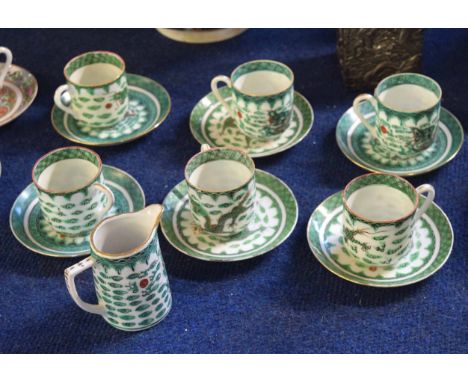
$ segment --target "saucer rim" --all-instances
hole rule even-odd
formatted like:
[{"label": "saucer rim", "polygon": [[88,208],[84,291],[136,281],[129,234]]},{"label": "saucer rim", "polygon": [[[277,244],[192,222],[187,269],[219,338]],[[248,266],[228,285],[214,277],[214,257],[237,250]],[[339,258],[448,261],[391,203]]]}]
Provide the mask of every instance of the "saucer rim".
[{"label": "saucer rim", "polygon": [[[305,130],[305,133],[297,140],[289,143],[284,146],[280,146],[273,150],[260,153],[256,153],[252,154],[246,149],[241,147],[241,149],[245,151],[253,158],[258,158],[270,156],[286,151],[291,148],[295,146],[304,140],[310,133],[315,122],[315,113],[313,108],[311,104],[308,100],[303,94],[296,90],[294,90],[294,94],[300,96],[305,103],[311,114],[311,121],[309,125]],[[190,131],[194,139],[200,144],[211,144],[208,142],[202,141],[198,135],[195,131],[194,124],[193,120],[195,119],[193,115],[198,105],[206,98],[214,93],[211,91],[198,100],[192,110],[189,119]],[[219,88],[220,92],[229,87],[223,86]],[[226,147],[224,146],[214,146],[217,147]],[[220,102],[216,100],[215,102]]]},{"label": "saucer rim", "polygon": [[[163,217],[161,220],[161,231],[169,244],[178,251],[187,256],[201,261],[205,261],[215,263],[229,263],[242,261],[265,255],[278,247],[286,241],[294,231],[297,225],[299,214],[299,206],[296,198],[292,190],[283,180],[269,172],[260,169],[256,169],[255,172],[260,172],[266,175],[274,178],[289,191],[292,196],[296,213],[296,215],[290,230],[283,239],[278,242],[273,248],[262,250],[258,253],[254,253],[245,257],[237,258],[213,258],[210,254],[208,258],[188,253],[172,242],[166,233],[163,222]],[[162,205],[164,206],[167,199],[174,189],[185,181],[181,181],[174,186],[167,194],[164,198]],[[163,214],[168,210],[166,209]]]},{"label": "saucer rim", "polygon": [[39,87],[39,85],[37,79],[32,72],[31,72],[27,69],[21,66],[15,64],[11,64],[10,69],[15,68],[19,70],[23,71],[27,73],[31,76],[34,81],[35,85],[35,90],[29,102],[8,118],[4,120],[0,120],[0,127],[2,127],[18,118],[19,117],[28,110],[34,101],[38,93]]},{"label": "saucer rim", "polygon": [[[18,237],[15,229],[13,229],[13,225],[12,223],[14,211],[14,207],[25,190],[35,183],[32,182],[27,185],[23,189],[18,195],[12,205],[10,211],[9,218],[9,222],[10,230],[13,234],[18,243],[32,252],[41,255],[49,257],[60,258],[74,258],[79,257],[86,256],[90,254],[90,250],[83,252],[76,253],[72,254],[63,254],[51,253],[39,250],[37,248],[33,248]],[[132,179],[141,192],[142,200],[144,206],[146,203],[146,197],[143,189],[139,182],[131,175],[127,172],[117,167],[109,165],[103,165],[103,167],[119,172]]]},{"label": "saucer rim", "polygon": [[[341,279],[360,286],[379,288],[397,288],[418,283],[432,276],[442,268],[451,256],[455,239],[454,238],[454,233],[452,225],[447,215],[441,207],[433,201],[432,204],[444,217],[450,229],[451,237],[451,242],[446,256],[441,263],[421,278],[404,282],[398,284],[394,283],[390,284],[375,283],[373,279],[369,279],[366,283],[362,282],[355,278],[341,274],[327,266],[326,263],[321,260],[319,255],[316,254],[315,247],[312,243],[309,233],[311,229],[312,219],[313,215],[317,212],[320,207],[330,199],[336,197],[341,197],[341,191],[334,193],[321,201],[313,211],[309,217],[306,229],[307,242],[308,242],[310,250],[316,259],[320,264],[322,266],[331,273]],[[329,255],[323,254],[322,256],[329,258]],[[323,252],[319,250],[319,252]]]},{"label": "saucer rim", "polygon": [[[349,146],[345,145],[346,149],[341,146],[338,131],[338,126],[342,118],[348,113],[353,113],[353,107],[351,107],[344,112],[339,118],[335,128],[335,139],[338,146],[343,155],[350,161],[357,166],[363,169],[376,173],[378,172],[393,175],[397,175],[403,177],[411,177],[429,173],[438,169],[444,166],[454,159],[459,153],[463,145],[464,141],[464,131],[463,126],[458,118],[450,111],[446,108],[441,106],[441,108],[454,119],[461,133],[461,138],[457,148],[455,152],[444,160],[433,167],[424,168],[414,171],[398,172],[398,173],[386,170],[384,168],[378,169],[364,164],[358,160],[351,157],[348,153],[348,147]],[[347,131],[350,129],[348,127]],[[452,146],[456,147],[455,145]]]},{"label": "saucer rim", "polygon": [[55,111],[65,114],[67,114],[61,110],[54,104],[51,109],[50,118],[53,129],[61,136],[66,139],[72,142],[88,146],[99,147],[104,147],[115,146],[131,142],[147,135],[152,132],[165,122],[172,110],[172,100],[169,93],[165,87],[160,83],[156,81],[149,77],[137,74],[131,73],[127,73],[127,78],[130,86],[136,86],[131,84],[129,79],[132,77],[139,77],[153,82],[160,87],[162,91],[166,94],[169,102],[168,108],[165,114],[162,114],[156,123],[146,130],[136,135],[126,139],[122,139],[118,141],[112,142],[90,142],[86,140],[77,139],[69,136],[61,131],[55,124],[53,116]]}]

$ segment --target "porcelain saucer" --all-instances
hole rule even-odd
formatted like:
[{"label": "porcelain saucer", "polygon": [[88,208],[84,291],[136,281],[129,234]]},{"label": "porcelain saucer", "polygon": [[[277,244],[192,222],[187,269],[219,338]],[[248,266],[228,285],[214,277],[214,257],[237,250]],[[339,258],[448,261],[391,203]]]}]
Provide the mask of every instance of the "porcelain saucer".
[{"label": "porcelain saucer", "polygon": [[[0,126],[7,124],[15,119],[28,109],[36,97],[38,89],[38,84],[36,79],[30,72],[23,68],[16,65],[11,65],[7,75],[3,86],[0,90]],[[0,67],[4,65],[1,63]]]},{"label": "porcelain saucer", "polygon": [[[413,248],[411,252],[394,266],[378,267],[367,264],[350,255],[343,246],[342,217],[342,193],[338,192],[329,197],[318,206],[310,217],[307,229],[307,234],[309,245],[314,255],[323,266],[339,277],[351,282],[368,286],[379,287],[396,287],[412,284],[425,279],[432,275],[442,267],[449,257],[453,246],[453,231],[449,220],[440,207],[433,203],[422,217],[416,224],[413,239]],[[424,202],[424,197],[420,197],[420,205]]]},{"label": "porcelain saucer", "polygon": [[199,44],[219,42],[232,38],[244,32],[247,28],[157,28],[158,31],[167,38],[180,42]]},{"label": "porcelain saucer", "polygon": [[[268,140],[262,140],[251,138],[243,134],[236,126],[233,120],[228,114],[227,110],[216,99],[213,93],[211,92],[199,101],[192,111],[190,118],[190,128],[193,135],[200,144],[208,144],[213,147],[221,147],[228,146],[241,148],[248,152],[250,156],[254,158],[272,155],[286,150],[297,144],[304,139],[311,130],[314,120],[314,115],[313,110],[310,104],[301,94],[296,91],[294,97],[294,101],[293,116],[289,127],[279,136]],[[232,99],[230,91],[228,87],[222,87],[219,92],[228,102]]]},{"label": "porcelain saucer", "polygon": [[[63,258],[81,256],[89,254],[89,246],[88,237],[81,236],[70,238],[57,234],[45,220],[41,213],[35,186],[32,182],[22,192],[13,204],[10,214],[10,228],[19,242],[32,251],[43,255]],[[107,216],[120,213],[137,211],[145,207],[145,198],[143,190],[136,180],[126,172],[111,166],[103,165],[103,173],[105,184],[113,191],[115,198],[115,203]]]},{"label": "porcelain saucer", "polygon": [[[463,127],[456,117],[445,108],[441,108],[438,133],[433,144],[417,156],[406,159],[390,157],[380,144],[374,140],[369,132],[360,121],[351,107],[343,115],[338,122],[336,130],[336,139],[339,147],[345,156],[355,164],[367,170],[403,176],[414,176],[432,171],[444,165],[456,156],[462,145],[464,137]],[[365,103],[361,105],[362,111],[371,121],[375,115],[371,105]]]},{"label": "porcelain saucer", "polygon": [[173,188],[166,197],[163,203],[165,209],[161,222],[162,231],[168,241],[177,249],[187,255],[201,260],[226,262],[243,260],[258,256],[270,251],[280,245],[293,232],[298,216],[298,206],[294,195],[287,185],[276,177],[264,171],[256,170],[255,174],[257,188],[256,217],[244,232],[230,238],[215,236],[205,232],[194,223],[190,210],[186,182],[183,181]]},{"label": "porcelain saucer", "polygon": [[141,137],[149,133],[155,129],[165,120],[169,113],[171,108],[171,100],[169,95],[164,87],[152,79],[138,75],[132,74],[127,74],[127,78],[129,87],[129,108],[126,117],[116,125],[108,128],[93,128],[76,121],[73,117],[64,112],[54,105],[52,109],[51,117],[53,126],[56,131],[65,138],[73,142],[91,146],[104,146],[115,145],[128,142]]}]

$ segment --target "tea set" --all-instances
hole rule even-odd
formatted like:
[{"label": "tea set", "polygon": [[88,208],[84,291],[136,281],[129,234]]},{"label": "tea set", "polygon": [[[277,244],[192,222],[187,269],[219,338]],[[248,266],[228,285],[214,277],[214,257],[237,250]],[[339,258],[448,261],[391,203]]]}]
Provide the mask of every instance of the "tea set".
[{"label": "tea set", "polygon": [[[298,204],[292,191],[284,182],[268,172],[257,169],[252,158],[270,155],[289,149],[307,136],[313,124],[314,114],[309,102],[294,89],[294,74],[286,64],[269,60],[256,60],[239,65],[229,76],[217,75],[211,82],[211,92],[196,104],[190,116],[190,130],[202,147],[186,164],[183,180],[171,189],[161,204],[145,205],[145,195],[137,180],[121,170],[104,164],[96,152],[80,146],[63,147],[49,152],[37,160],[32,170],[32,183],[21,192],[11,208],[10,225],[16,239],[33,252],[58,257],[90,256],[65,270],[66,285],[73,300],[82,310],[100,315],[115,328],[132,331],[149,328],[166,317],[172,306],[170,287],[158,240],[157,229],[159,225],[168,242],[182,253],[201,260],[227,262],[244,260],[265,254],[280,245],[294,230],[298,217]],[[435,273],[449,257],[453,244],[453,232],[449,219],[434,202],[435,189],[427,183],[416,188],[398,175],[408,176],[430,171],[445,164],[456,155],[463,141],[463,130],[457,119],[441,105],[441,88],[433,79],[416,73],[402,73],[387,77],[378,84],[373,95],[359,95],[340,119],[336,131],[338,146],[351,161],[374,172],[352,179],[345,188],[324,200],[310,216],[306,235],[312,252],[321,264],[339,277],[355,283],[377,287],[394,287],[418,282]],[[145,77],[126,73],[124,60],[112,51],[94,51],[79,55],[65,64],[64,75],[67,83],[56,88],[51,122],[59,134],[79,144],[101,146],[124,143],[149,133],[161,124],[170,112],[170,96],[160,84]],[[12,120],[28,108],[37,91],[37,82],[29,72],[11,65],[11,51],[0,48],[8,59],[0,69],[0,124]],[[81,301],[75,285],[75,277],[91,267],[98,304]],[[29,81],[29,94],[20,84],[18,72]],[[6,102],[6,110],[2,115],[1,102]],[[10,93],[18,96],[9,100]]]}]

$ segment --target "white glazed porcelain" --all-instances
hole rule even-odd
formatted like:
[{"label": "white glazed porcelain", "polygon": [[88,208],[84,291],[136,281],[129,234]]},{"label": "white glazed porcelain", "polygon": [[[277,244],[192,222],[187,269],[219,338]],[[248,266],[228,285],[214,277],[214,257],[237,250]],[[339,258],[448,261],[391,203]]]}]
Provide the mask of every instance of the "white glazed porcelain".
[{"label": "white glazed porcelain", "polygon": [[[343,221],[344,243],[345,249],[352,255],[361,261],[370,265],[383,266],[394,264],[409,253],[415,224],[433,202],[435,192],[432,186],[427,184],[419,186],[416,190],[408,181],[396,176],[383,174],[368,174],[353,179],[346,187],[343,192],[344,217]],[[419,196],[422,192],[428,194],[423,204],[419,207]]]}]

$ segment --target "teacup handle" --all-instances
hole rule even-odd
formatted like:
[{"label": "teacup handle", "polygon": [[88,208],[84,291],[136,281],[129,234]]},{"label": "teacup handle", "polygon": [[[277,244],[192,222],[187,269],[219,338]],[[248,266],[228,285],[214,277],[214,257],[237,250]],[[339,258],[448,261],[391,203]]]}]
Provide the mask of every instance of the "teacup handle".
[{"label": "teacup handle", "polygon": [[74,116],[73,112],[71,107],[64,104],[62,98],[63,93],[68,92],[68,86],[67,84],[63,84],[56,89],[54,96],[54,102],[57,107],[66,113],[72,115],[70,116]]},{"label": "teacup handle", "polygon": [[232,82],[230,78],[224,75],[219,75],[215,77],[214,77],[211,82],[211,87],[212,91],[216,98],[226,109],[232,118],[235,119],[235,113],[225,100],[221,95],[219,91],[218,84],[218,82],[222,82],[226,83],[228,87],[232,88]]},{"label": "teacup handle", "polygon": [[361,94],[356,97],[353,102],[353,109],[355,113],[363,124],[369,131],[375,139],[377,135],[375,126],[371,125],[361,112],[359,107],[362,102],[366,102],[366,101],[370,102],[376,111],[377,113],[377,103],[374,96],[373,96],[369,94]]},{"label": "teacup handle", "polygon": [[115,198],[113,192],[106,186],[100,183],[96,183],[91,186],[95,188],[107,195],[107,203],[102,208],[102,216],[104,216],[112,207],[115,201]]},{"label": "teacup handle", "polygon": [[12,54],[11,50],[5,47],[0,47],[0,54],[4,54],[6,56],[6,60],[1,71],[0,72],[0,89],[3,87],[4,81],[7,74],[11,66],[13,57]]},{"label": "teacup handle", "polygon": [[428,184],[423,184],[416,188],[416,190],[420,195],[427,192],[427,196],[423,204],[417,211],[414,217],[413,221],[415,222],[421,218],[421,217],[432,203],[434,199],[435,195],[435,191],[432,185]]},{"label": "teacup handle", "polygon": [[95,261],[92,257],[88,257],[83,260],[64,270],[64,274],[66,285],[69,293],[72,298],[77,305],[82,309],[90,313],[104,315],[105,311],[104,307],[99,304],[93,304],[87,303],[82,300],[78,294],[75,283],[75,277],[79,274],[92,267]]},{"label": "teacup handle", "polygon": [[211,148],[209,144],[202,144],[200,150],[200,152],[204,152],[210,150]]}]

